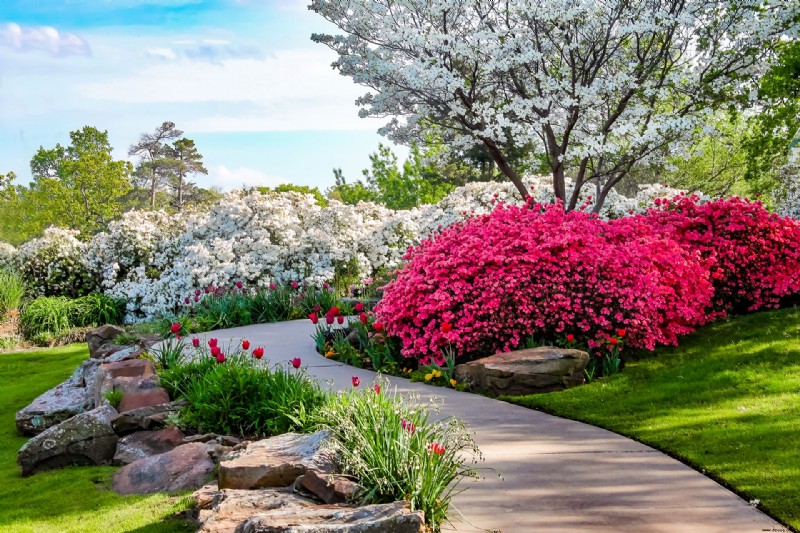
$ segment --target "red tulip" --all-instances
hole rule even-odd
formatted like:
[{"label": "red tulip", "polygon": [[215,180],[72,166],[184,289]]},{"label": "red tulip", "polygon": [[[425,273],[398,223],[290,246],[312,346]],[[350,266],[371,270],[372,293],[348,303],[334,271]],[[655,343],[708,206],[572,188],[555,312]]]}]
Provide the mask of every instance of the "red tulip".
[{"label": "red tulip", "polygon": [[328,314],[327,316],[326,314],[326,322],[328,325],[332,325],[334,323],[335,319],[336,318],[332,315]]},{"label": "red tulip", "polygon": [[250,344],[249,340],[243,340],[242,343],[242,349],[247,350],[249,350],[250,346]]},{"label": "red tulip", "polygon": [[220,362],[220,364],[225,362],[225,354],[221,352],[216,355],[216,359],[219,364]]},{"label": "red tulip", "polygon": [[238,289],[242,289],[243,287],[243,282],[241,281],[237,281],[236,284],[235,284]]},{"label": "red tulip", "polygon": [[625,337],[626,333],[626,330],[624,329],[617,329],[617,335],[621,338]]},{"label": "red tulip", "polygon": [[190,302],[190,299],[191,298],[187,297],[184,300],[184,302],[187,306]]},{"label": "red tulip", "polygon": [[170,328],[173,334],[179,334],[181,329],[181,325],[178,323],[173,323]]},{"label": "red tulip", "polygon": [[379,384],[375,384],[373,388],[376,394],[380,394],[381,390],[381,386]]},{"label": "red tulip", "polygon": [[609,344],[613,345],[617,345],[618,343],[618,339],[615,337],[613,337],[609,339]]},{"label": "red tulip", "polygon": [[355,304],[354,308],[356,313],[360,313],[363,312],[364,308],[364,307],[363,303],[359,302]]},{"label": "red tulip", "polygon": [[221,349],[217,346],[216,345],[212,347],[210,351],[212,356],[217,356],[221,353]]},{"label": "red tulip", "polygon": [[274,283],[270,283],[269,288],[270,290],[274,290],[276,289],[276,285]]},{"label": "red tulip", "polygon": [[366,313],[362,312],[359,316],[359,318],[362,323],[362,324],[366,325],[368,321],[368,318]]},{"label": "red tulip", "polygon": [[356,376],[352,376],[352,383],[353,387],[358,387],[360,384],[360,379]]},{"label": "red tulip", "polygon": [[200,339],[196,337],[192,338],[192,343],[195,348],[198,348],[200,344]]},{"label": "red tulip", "polygon": [[442,455],[445,451],[445,447],[443,445],[436,442],[434,442],[429,444],[428,449],[430,454]]},{"label": "red tulip", "polygon": [[344,323],[344,316],[340,315],[339,316],[335,318],[337,318],[337,322],[340,326],[341,325]]},{"label": "red tulip", "polygon": [[215,338],[210,338],[208,341],[208,345],[213,348],[213,347],[217,346],[218,342],[219,341]]},{"label": "red tulip", "polygon": [[442,333],[446,333],[445,334],[450,332],[452,328],[452,324],[448,322],[443,322],[445,323],[442,323],[440,328]]},{"label": "red tulip", "polygon": [[253,355],[256,359],[260,359],[263,357],[264,353],[264,348],[262,347],[258,347],[253,350]]},{"label": "red tulip", "polygon": [[402,429],[407,431],[411,434],[415,433],[416,428],[414,424],[410,421],[404,420],[406,419],[401,419],[401,425]]},{"label": "red tulip", "polygon": [[316,313],[312,313],[308,315],[308,317],[314,325],[318,324],[319,320],[318,315],[317,317]]},{"label": "red tulip", "polygon": [[568,334],[566,337],[567,342],[570,343],[574,342],[575,338],[573,334]]},{"label": "red tulip", "polygon": [[293,368],[296,369],[300,368],[301,364],[301,359],[298,357],[292,358],[290,362]]},{"label": "red tulip", "polygon": [[334,317],[338,316],[340,311],[338,307],[337,306],[333,306],[335,307],[330,308],[326,314],[329,315],[334,316]]},{"label": "red tulip", "polygon": [[373,325],[374,328],[376,332],[382,332],[384,328],[381,322],[375,322]]},{"label": "red tulip", "polygon": [[318,313],[321,309],[321,306],[318,304],[317,303],[314,307],[314,313]]},{"label": "red tulip", "polygon": [[291,284],[292,289],[297,290],[299,286],[298,282],[294,281],[292,281]]},{"label": "red tulip", "polygon": [[197,295],[195,295],[193,299],[195,303],[199,302],[199,296]]}]

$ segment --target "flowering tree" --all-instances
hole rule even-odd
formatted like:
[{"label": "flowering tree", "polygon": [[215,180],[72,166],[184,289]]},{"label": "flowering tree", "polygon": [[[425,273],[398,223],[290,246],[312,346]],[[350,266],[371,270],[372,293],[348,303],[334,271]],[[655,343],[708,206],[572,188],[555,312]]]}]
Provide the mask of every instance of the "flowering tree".
[{"label": "flowering tree", "polygon": [[[325,44],[340,55],[333,68],[374,90],[357,100],[361,116],[393,117],[381,132],[400,142],[421,141],[432,128],[457,150],[482,145],[523,197],[529,194],[519,174],[509,162],[509,154],[522,148],[543,161],[552,172],[554,194],[572,210],[578,206],[580,191],[588,182],[594,184],[598,211],[614,185],[636,165],[662,157],[673,144],[686,139],[716,106],[750,91],[756,69],[764,64],[780,35],[797,24],[790,0],[645,0],[634,2],[619,0],[512,0],[508,2],[449,0],[312,0],[310,8],[338,26],[346,35],[312,34],[312,40]],[[575,178],[575,187],[569,192],[566,181],[567,172]]]}]

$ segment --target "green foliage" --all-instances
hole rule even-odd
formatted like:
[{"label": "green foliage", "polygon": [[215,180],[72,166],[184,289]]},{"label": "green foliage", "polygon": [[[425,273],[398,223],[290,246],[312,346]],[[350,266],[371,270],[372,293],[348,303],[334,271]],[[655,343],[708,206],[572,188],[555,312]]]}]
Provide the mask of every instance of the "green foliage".
[{"label": "green foliage", "polygon": [[[303,370],[296,370],[286,367],[270,367],[266,364],[261,364],[246,352],[238,351],[227,355],[224,364],[191,363],[185,371],[179,367],[168,374],[161,373],[161,380],[189,403],[180,413],[181,423],[204,432],[215,432],[221,434],[233,434],[249,437],[262,437],[294,431],[304,431],[313,428],[312,416],[323,402],[324,396],[317,383],[308,377]],[[209,356],[205,356],[206,361],[214,361]]]},{"label": "green foliage", "polygon": [[104,393],[104,398],[108,401],[110,405],[116,409],[120,404],[122,400],[124,393],[122,389],[115,388],[114,390],[108,391]]},{"label": "green foliage", "polygon": [[255,323],[267,323],[288,320],[293,318],[294,312],[293,306],[294,306],[295,291],[285,284],[272,289],[265,289],[260,291],[251,297],[251,317],[253,317]]},{"label": "green foliage", "polygon": [[79,298],[74,301],[75,313],[74,325],[79,326],[99,326],[107,324],[121,325],[123,322],[125,315],[126,302],[121,299],[115,298],[99,293],[91,293],[83,297]]},{"label": "green foliage", "polygon": [[49,337],[58,337],[67,333],[74,325],[75,308],[74,301],[64,297],[41,297],[24,304],[20,314],[20,328],[22,333],[27,339],[41,341]]},{"label": "green foliage", "polygon": [[9,269],[0,269],[0,319],[2,319],[8,312],[19,309],[26,292],[26,285],[22,276],[19,272]]},{"label": "green foliage", "polygon": [[85,343],[64,347],[3,354],[0,358],[0,434],[0,530],[4,533],[63,533],[67,532],[108,533],[131,532],[188,533],[195,530],[194,525],[173,516],[190,507],[183,496],[160,494],[141,496],[121,496],[110,490],[111,480],[116,468],[106,466],[98,467],[72,467],[44,472],[25,478],[20,477],[16,460],[18,451],[29,438],[18,434],[14,419],[14,413],[27,405],[39,395],[69,377],[75,368],[88,357],[88,349]]},{"label": "green foliage", "polygon": [[800,478],[797,466],[796,444],[800,439],[800,308],[757,313],[717,322],[681,339],[680,347],[660,347],[654,352],[627,353],[624,373],[561,392],[503,399],[523,405],[602,427],[665,451],[720,481],[748,500],[759,499],[761,509],[796,529],[800,528]]},{"label": "green foliage", "polygon": [[249,325],[253,323],[253,315],[251,311],[251,297],[241,293],[228,292],[218,295],[213,295],[203,299],[201,303],[195,307],[194,327],[199,331],[207,331]]},{"label": "green foliage", "polygon": [[178,367],[183,364],[186,358],[185,353],[186,345],[182,338],[178,338],[174,336],[170,335],[163,340],[158,348],[151,350],[148,354],[153,362],[157,370],[168,370]]},{"label": "green foliage", "polygon": [[326,198],[322,194],[317,187],[310,187],[306,185],[296,185],[287,183],[285,184],[281,184],[273,188],[265,187],[257,187],[257,190],[263,194],[270,192],[282,193],[287,192],[295,192],[303,194],[309,194],[314,196],[316,204],[322,207],[327,206],[328,202]]},{"label": "green foliage", "polygon": [[429,418],[431,407],[416,395],[402,396],[388,391],[388,381],[378,381],[379,388],[354,389],[331,398],[320,411],[319,418],[321,424],[332,432],[332,446],[339,456],[345,472],[356,477],[366,490],[359,496],[364,503],[385,503],[408,499],[412,509],[424,511],[426,522],[431,529],[438,531],[447,514],[451,498],[460,480],[466,476],[477,477],[474,468],[466,465],[468,460],[477,461],[480,455],[471,434],[461,421],[454,419],[433,422]]}]

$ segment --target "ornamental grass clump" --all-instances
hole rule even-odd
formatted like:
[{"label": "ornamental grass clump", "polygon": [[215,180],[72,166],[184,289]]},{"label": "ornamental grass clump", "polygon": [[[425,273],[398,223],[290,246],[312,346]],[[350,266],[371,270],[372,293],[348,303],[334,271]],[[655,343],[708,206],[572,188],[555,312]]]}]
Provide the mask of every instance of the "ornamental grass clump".
[{"label": "ornamental grass clump", "polygon": [[0,268],[0,320],[3,320],[7,315],[13,311],[18,311],[21,305],[26,292],[26,284],[22,276],[18,271],[8,268]]},{"label": "ornamental grass clump", "polygon": [[447,515],[452,497],[456,492],[459,481],[466,477],[478,477],[474,465],[481,457],[471,433],[463,422],[457,419],[432,420],[433,403],[421,403],[418,395],[402,395],[388,392],[388,382],[378,382],[372,387],[361,389],[356,388],[331,398],[321,409],[318,419],[333,433],[329,444],[337,454],[345,473],[355,476],[365,490],[358,496],[363,503],[387,503],[400,500],[408,500],[413,510],[423,510],[428,528],[437,531]]}]

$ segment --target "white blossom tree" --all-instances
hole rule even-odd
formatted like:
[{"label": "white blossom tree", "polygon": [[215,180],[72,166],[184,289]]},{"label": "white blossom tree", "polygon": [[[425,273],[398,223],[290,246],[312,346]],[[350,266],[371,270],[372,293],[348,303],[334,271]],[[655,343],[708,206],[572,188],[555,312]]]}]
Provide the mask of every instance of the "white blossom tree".
[{"label": "white blossom tree", "polygon": [[[344,35],[313,34],[312,39],[333,49],[339,56],[333,68],[372,90],[357,100],[361,116],[392,117],[380,132],[399,142],[419,142],[433,129],[454,149],[468,149],[481,144],[522,196],[529,194],[519,174],[509,162],[508,153],[523,148],[551,168],[554,194],[574,210],[584,185],[594,184],[598,211],[614,185],[636,165],[660,159],[687,139],[720,104],[728,105],[751,92],[758,72],[770,59],[773,46],[780,37],[797,33],[798,12],[795,0],[312,0],[310,8],[337,26]],[[567,191],[567,175],[573,177],[576,187]]]}]

